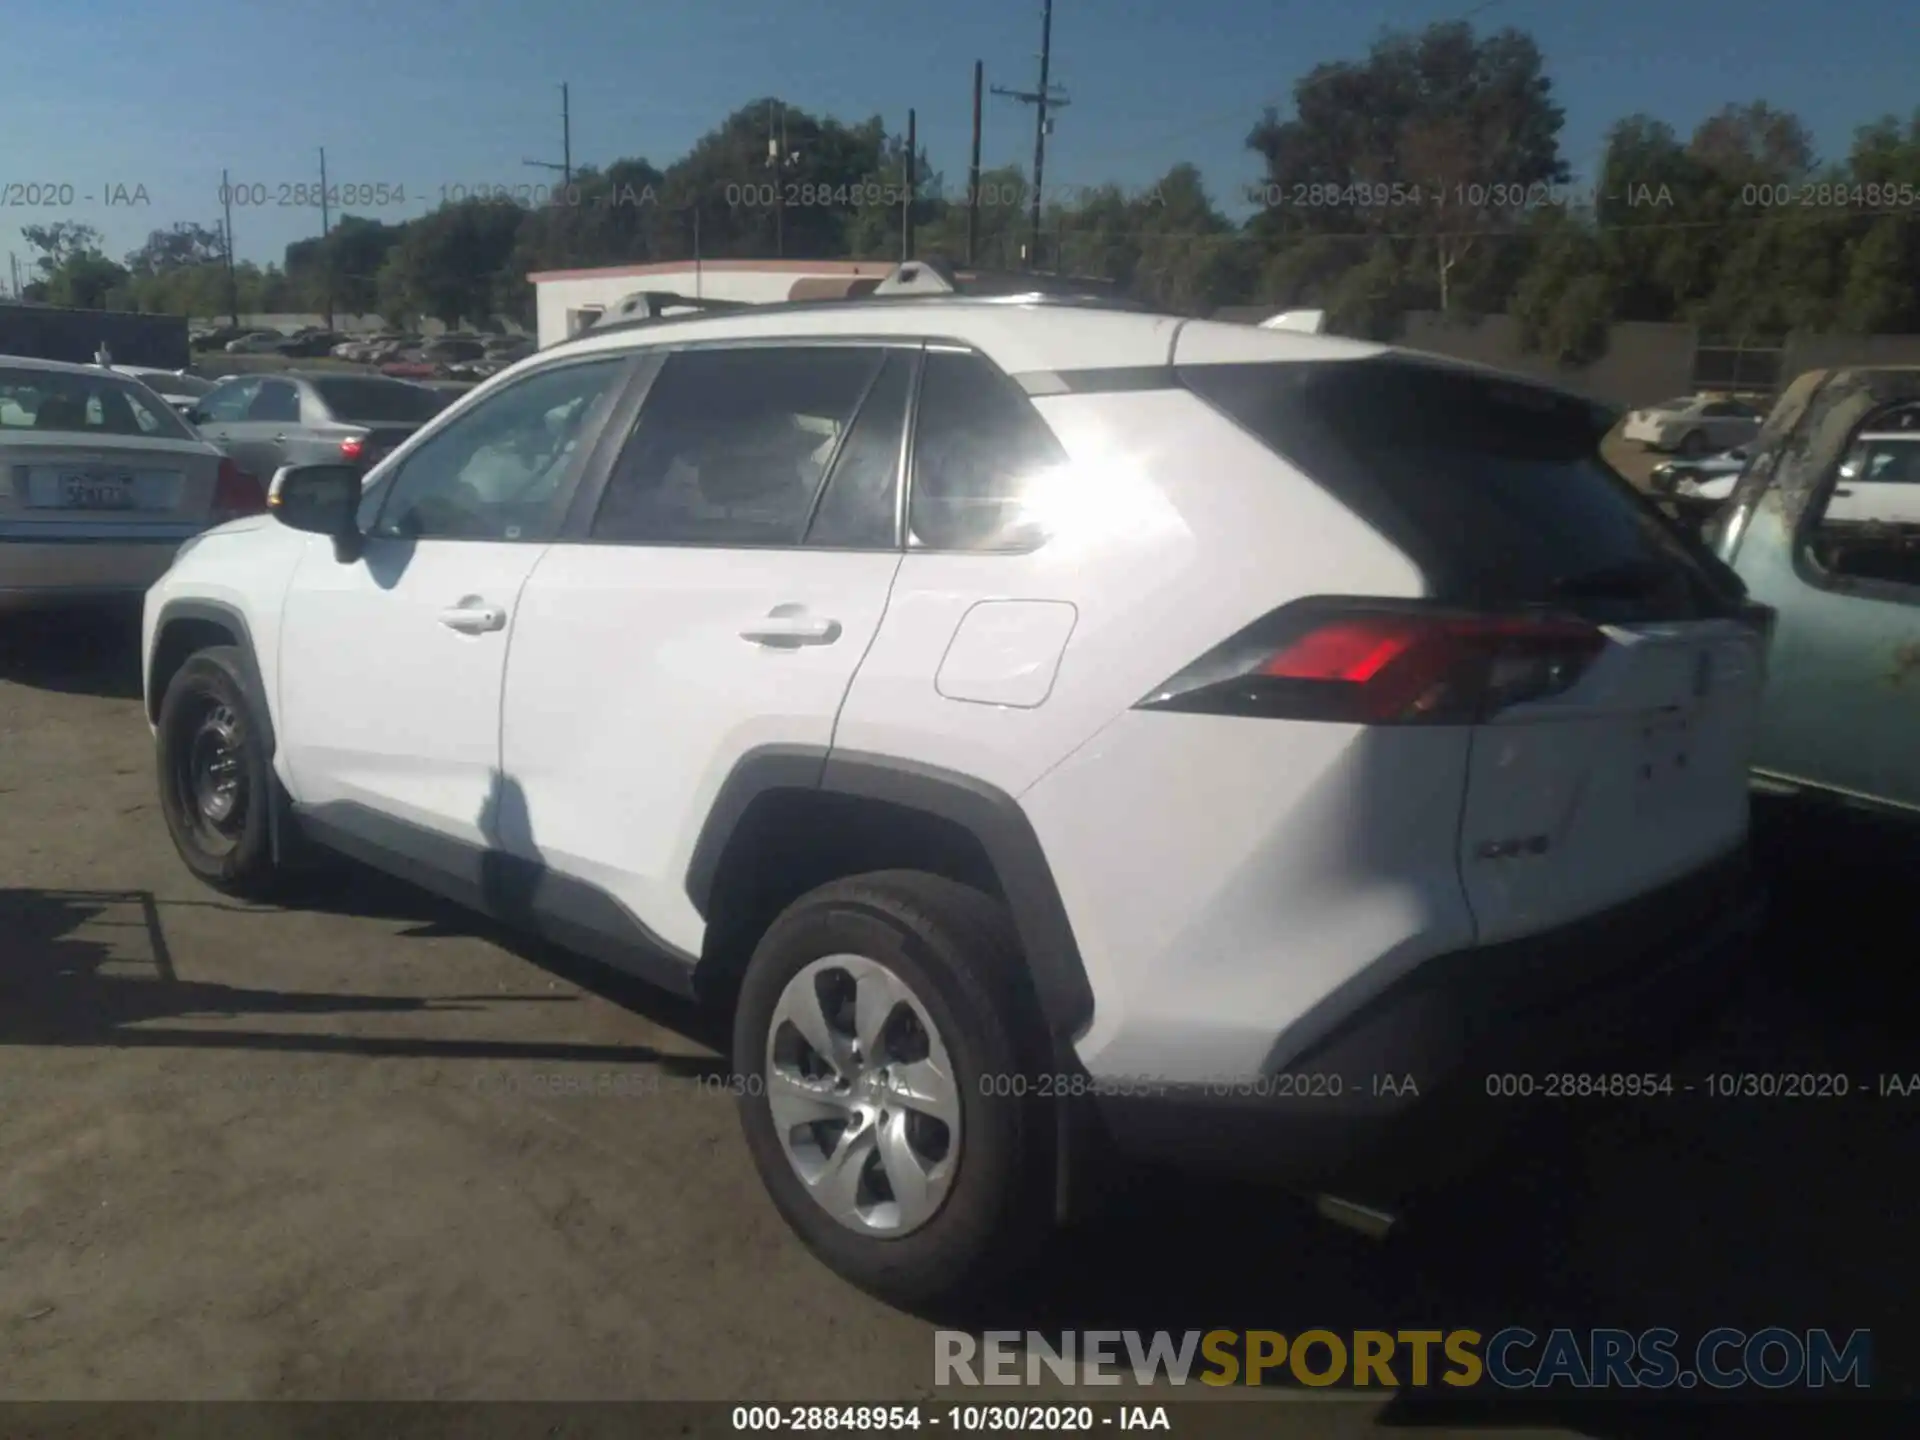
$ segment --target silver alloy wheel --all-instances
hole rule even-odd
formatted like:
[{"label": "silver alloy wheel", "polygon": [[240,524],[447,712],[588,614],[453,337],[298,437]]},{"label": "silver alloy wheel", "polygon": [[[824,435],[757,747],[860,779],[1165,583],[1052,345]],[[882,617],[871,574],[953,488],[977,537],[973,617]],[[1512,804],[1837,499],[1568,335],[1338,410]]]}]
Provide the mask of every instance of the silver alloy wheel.
[{"label": "silver alloy wheel", "polygon": [[919,1229],[939,1210],[958,1170],[962,1136],[960,1093],[948,1051],[921,999],[893,971],[867,957],[839,953],[811,962],[788,982],[774,1008],[767,1037],[765,1091],[774,1128],[790,1163],[807,1191],[839,1223],[862,1234],[896,1239]]}]

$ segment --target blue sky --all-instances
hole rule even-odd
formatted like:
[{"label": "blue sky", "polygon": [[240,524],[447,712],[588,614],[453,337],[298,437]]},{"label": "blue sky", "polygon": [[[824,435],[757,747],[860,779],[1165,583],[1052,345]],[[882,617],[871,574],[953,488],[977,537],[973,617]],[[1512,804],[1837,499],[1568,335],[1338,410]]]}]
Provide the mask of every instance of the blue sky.
[{"label": "blue sky", "polygon": [[[217,221],[221,169],[277,198],[280,185],[316,181],[319,146],[326,146],[331,182],[404,185],[408,203],[362,211],[392,221],[423,212],[446,186],[537,183],[549,177],[522,161],[560,158],[559,82],[570,82],[576,164],[640,155],[663,167],[741,102],[767,94],[852,121],[879,113],[896,129],[916,107],[920,137],[952,189],[965,182],[972,60],[983,59],[988,83],[1029,89],[1036,78],[1040,0],[645,0],[179,0],[64,0],[11,8],[0,36],[0,200],[11,185],[72,185],[72,205],[0,207],[0,249],[29,259],[19,226],[69,218],[97,226],[115,257],[176,220]],[[1259,175],[1243,138],[1265,103],[1285,105],[1293,79],[1321,60],[1359,57],[1381,32],[1469,14],[1480,28],[1512,25],[1536,36],[1569,117],[1562,145],[1577,174],[1590,171],[1609,122],[1643,109],[1686,129],[1725,102],[1763,98],[1801,114],[1826,157],[1844,152],[1856,124],[1916,105],[1912,0],[1855,0],[1833,5],[1694,0],[1055,0],[1054,77],[1073,97],[1048,145],[1048,183],[1142,185],[1182,158],[1197,162],[1222,203]],[[273,204],[234,215],[240,257],[277,262],[288,242],[318,232],[317,212]],[[1030,162],[1032,111],[988,95],[983,163]],[[146,204],[108,205],[115,186]]]}]

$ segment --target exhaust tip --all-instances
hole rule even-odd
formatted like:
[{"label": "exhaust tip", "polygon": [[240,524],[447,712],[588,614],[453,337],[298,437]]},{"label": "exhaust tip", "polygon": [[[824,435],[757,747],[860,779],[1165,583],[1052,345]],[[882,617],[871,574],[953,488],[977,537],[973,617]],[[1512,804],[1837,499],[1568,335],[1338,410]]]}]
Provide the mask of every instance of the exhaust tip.
[{"label": "exhaust tip", "polygon": [[1314,1208],[1319,1217],[1376,1241],[1384,1241],[1398,1222],[1395,1215],[1355,1201],[1324,1193],[1314,1196]]}]

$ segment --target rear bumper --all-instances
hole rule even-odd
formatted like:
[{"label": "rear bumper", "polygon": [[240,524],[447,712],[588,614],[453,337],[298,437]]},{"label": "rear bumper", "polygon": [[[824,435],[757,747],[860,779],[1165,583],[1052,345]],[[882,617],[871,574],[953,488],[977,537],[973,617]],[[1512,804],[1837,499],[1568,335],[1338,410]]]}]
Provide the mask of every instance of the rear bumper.
[{"label": "rear bumper", "polygon": [[0,535],[0,605],[16,606],[98,596],[108,597],[140,594],[167,571],[178,549],[199,527],[157,527],[152,537],[101,539],[45,539]]},{"label": "rear bumper", "polygon": [[[1574,1076],[1619,1076],[1669,1073],[1667,1044],[1714,1006],[1743,968],[1763,913],[1743,849],[1657,891],[1571,925],[1515,941],[1436,956],[1359,1010],[1323,1041],[1276,1073],[1245,1082],[1096,1095],[1093,1108],[1114,1147],[1132,1158],[1283,1183],[1345,1188],[1355,1196],[1394,1189],[1442,1153],[1456,1160],[1476,1135],[1491,1138],[1529,1105],[1492,1091],[1516,1088],[1501,1077],[1529,1077],[1536,1101]],[[1674,1094],[1688,1082],[1674,1073]]]}]

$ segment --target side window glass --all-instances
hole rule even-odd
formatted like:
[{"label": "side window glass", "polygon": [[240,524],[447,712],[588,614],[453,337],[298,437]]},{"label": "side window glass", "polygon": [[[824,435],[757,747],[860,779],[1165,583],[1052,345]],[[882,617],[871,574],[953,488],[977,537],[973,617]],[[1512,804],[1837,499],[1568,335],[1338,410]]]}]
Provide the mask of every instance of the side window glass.
[{"label": "side window glass", "polygon": [[1849,449],[1817,515],[1811,517],[1805,546],[1810,557],[1830,575],[1920,588],[1920,429],[1895,432],[1891,426],[1879,433],[1860,437]]},{"label": "side window glass", "polygon": [[897,542],[897,505],[903,432],[915,357],[907,351],[890,352],[865,401],[828,480],[805,540],[809,546],[862,549],[893,549]]},{"label": "side window glass", "polygon": [[215,423],[236,423],[244,417],[261,383],[257,378],[230,382],[216,387],[200,403],[200,407]]},{"label": "side window glass", "polygon": [[300,414],[298,392],[292,384],[277,379],[262,382],[246,413],[249,421],[268,422],[298,422]]},{"label": "side window glass", "polygon": [[884,350],[858,347],[798,346],[694,350],[669,354],[653,384],[639,420],[612,469],[592,531],[594,539],[629,544],[699,544],[713,546],[798,545],[805,531],[823,480],[887,354]]},{"label": "side window glass", "polygon": [[1008,377],[977,355],[935,351],[926,356],[915,428],[909,521],[912,543],[931,549],[996,550],[1027,548],[1042,538],[1030,520],[1029,504],[1035,484],[1067,458],[1055,437],[1023,393]]},{"label": "side window glass", "polygon": [[500,541],[537,540],[550,536],[567,496],[567,484],[628,361],[626,356],[613,357],[549,368],[529,376],[471,408],[424,441],[377,488],[385,494],[372,534],[392,538],[439,538]]}]

